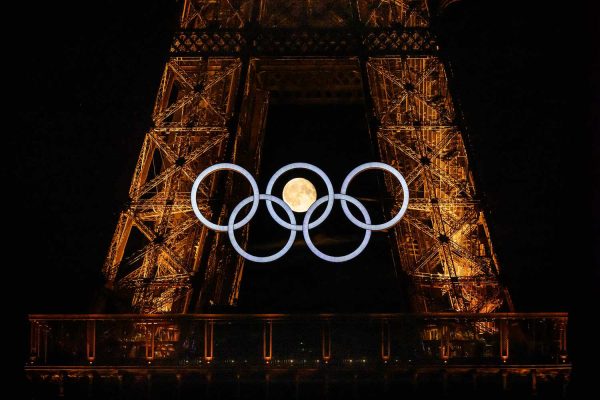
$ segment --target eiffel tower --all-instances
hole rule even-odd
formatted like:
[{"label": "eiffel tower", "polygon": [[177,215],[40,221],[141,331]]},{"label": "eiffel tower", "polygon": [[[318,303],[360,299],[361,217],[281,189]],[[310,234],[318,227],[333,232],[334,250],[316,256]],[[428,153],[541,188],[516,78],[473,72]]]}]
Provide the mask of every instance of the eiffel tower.
[{"label": "eiffel tower", "polygon": [[[448,394],[449,388],[460,395],[526,391],[535,396],[542,391],[566,394],[571,370],[567,349],[567,313],[517,313],[499,278],[499,267],[469,161],[465,128],[452,96],[452,74],[435,34],[435,18],[452,0],[185,0],[156,98],[150,126],[142,144],[129,191],[130,200],[120,214],[103,269],[108,293],[102,314],[58,314],[30,315],[29,355],[25,369],[33,397],[158,398],[266,398],[349,398],[388,398]],[[226,233],[216,233],[200,223],[190,201],[192,184],[203,169],[221,162],[235,163],[259,178],[269,156],[267,126],[279,106],[297,114],[315,105],[326,111],[331,104],[351,107],[366,123],[353,129],[369,144],[372,159],[391,165],[405,176],[410,194],[408,209],[400,223],[378,235],[387,244],[397,279],[408,288],[392,295],[408,297],[410,310],[300,313],[243,309],[242,282],[249,281],[252,268],[231,246]],[[199,187],[197,206],[209,220],[225,226],[234,206],[250,194],[251,188],[238,174],[210,174]],[[377,204],[384,219],[395,214],[402,204],[403,191],[390,173],[381,175]],[[247,249],[254,237],[252,222],[236,231],[237,243]],[[371,268],[375,262],[364,254],[352,261]],[[346,119],[347,114],[320,114],[319,119]],[[326,123],[346,128],[349,123],[335,120]]]},{"label": "eiffel tower", "polygon": [[[492,244],[484,210],[480,207],[467,152],[461,118],[452,98],[450,68],[441,56],[438,43],[430,28],[432,16],[450,2],[440,2],[435,9],[425,0],[222,1],[186,0],[158,91],[152,117],[153,123],[145,136],[129,190],[130,203],[120,215],[103,269],[108,286],[130,300],[131,309],[143,313],[172,312],[182,313],[205,310],[208,304],[234,305],[238,299],[245,263],[229,246],[225,235],[214,234],[199,224],[189,202],[191,184],[201,170],[217,162],[234,162],[253,172],[259,173],[261,148],[268,108],[282,99],[299,103],[330,103],[354,101],[364,104],[371,138],[379,159],[399,169],[407,178],[412,198],[405,219],[389,233],[394,255],[411,286],[411,306],[416,311],[442,311],[487,312],[512,307],[508,294],[498,282],[499,266]],[[242,198],[235,179],[214,178],[201,186],[202,199]],[[203,200],[198,207],[210,217],[223,223],[228,214],[226,201]],[[398,208],[402,195],[391,179],[385,181],[386,196],[396,199],[385,210],[392,215]],[[242,243],[248,242],[248,229],[241,233]]]}]

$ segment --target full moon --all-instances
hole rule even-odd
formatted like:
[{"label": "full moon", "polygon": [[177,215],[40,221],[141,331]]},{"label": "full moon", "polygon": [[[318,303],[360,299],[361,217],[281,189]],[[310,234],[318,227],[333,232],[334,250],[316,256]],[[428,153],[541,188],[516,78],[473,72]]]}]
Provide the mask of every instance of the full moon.
[{"label": "full moon", "polygon": [[316,190],[313,184],[305,178],[293,178],[284,185],[283,192],[283,199],[285,203],[289,205],[294,212],[302,213],[306,212],[309,208],[316,200]]}]

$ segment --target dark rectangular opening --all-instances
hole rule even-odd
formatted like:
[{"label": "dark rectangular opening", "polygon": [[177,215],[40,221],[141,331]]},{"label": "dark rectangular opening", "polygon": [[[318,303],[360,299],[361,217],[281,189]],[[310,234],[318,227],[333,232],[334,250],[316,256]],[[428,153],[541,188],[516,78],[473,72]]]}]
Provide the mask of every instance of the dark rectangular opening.
[{"label": "dark rectangular opening", "polygon": [[[239,297],[239,311],[266,312],[354,312],[402,311],[406,309],[406,293],[401,287],[395,271],[399,266],[394,266],[388,232],[373,232],[366,249],[354,259],[343,263],[333,263],[322,260],[312,253],[304,241],[302,232],[298,232],[294,244],[288,253],[276,261],[263,264],[246,261]],[[320,168],[330,177],[335,193],[339,193],[345,176],[356,166],[375,159],[366,119],[364,104],[320,104],[304,105],[276,104],[269,107],[258,182],[261,189],[266,188],[269,180],[278,169],[293,162],[308,162]],[[331,215],[319,226],[310,231],[311,239],[322,252],[335,256],[350,253],[360,245],[366,231],[355,226],[344,215],[339,201],[335,201]],[[264,256],[279,251],[288,240],[291,231],[278,225],[269,215],[266,205],[262,203],[250,226],[248,249],[253,255]],[[385,220],[381,200],[381,186],[383,175],[375,171],[368,171],[353,180],[348,193],[361,201],[368,211],[372,221],[377,224]],[[315,185],[318,198],[327,195],[326,186],[316,174],[305,170],[295,170],[283,174],[274,186],[273,194],[281,198],[284,185],[292,178],[303,177]],[[325,209],[324,204],[316,209],[311,220],[318,219]],[[295,213],[297,223],[301,224],[305,213]],[[363,219],[355,207],[349,207],[358,219]],[[275,205],[275,209],[282,218],[287,218],[284,212]]]}]

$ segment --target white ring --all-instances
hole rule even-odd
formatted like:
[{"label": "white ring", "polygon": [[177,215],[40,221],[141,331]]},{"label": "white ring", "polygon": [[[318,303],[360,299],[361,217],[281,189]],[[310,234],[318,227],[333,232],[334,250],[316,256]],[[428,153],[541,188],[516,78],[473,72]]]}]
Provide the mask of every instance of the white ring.
[{"label": "white ring", "polygon": [[[229,219],[227,228],[230,241],[235,250],[244,258],[254,262],[263,263],[270,262],[278,259],[287,253],[293,244],[296,236],[296,230],[290,230],[290,236],[285,246],[279,251],[273,255],[261,257],[250,254],[240,247],[235,238],[235,229],[237,229],[234,224],[235,218],[241,209],[247,204],[253,200],[253,196],[250,196],[240,202],[233,210]],[[273,201],[284,208],[289,217],[292,224],[296,222],[295,217],[290,207],[282,200],[274,196],[266,194],[259,194],[260,200]]]},{"label": "white ring", "polygon": [[[264,263],[276,260],[286,254],[292,246],[296,236],[296,231],[302,231],[306,242],[311,251],[321,259],[331,262],[343,262],[352,259],[360,254],[366,247],[374,230],[381,230],[386,229],[398,223],[407,210],[409,199],[408,186],[402,174],[391,166],[380,162],[369,162],[361,165],[353,169],[346,177],[342,185],[341,194],[334,194],[331,182],[322,170],[312,164],[304,163],[293,163],[279,169],[270,180],[265,194],[259,194],[259,189],[255,180],[248,171],[241,167],[230,163],[219,163],[207,168],[199,174],[192,186],[191,195],[192,208],[197,218],[208,228],[221,232],[227,232],[233,247],[244,258],[255,262]],[[358,200],[346,194],[349,185],[356,175],[368,169],[380,169],[391,173],[400,181],[403,192],[403,202],[400,210],[396,216],[387,222],[379,225],[372,225],[368,211]],[[233,210],[227,225],[217,225],[207,220],[200,211],[197,204],[197,191],[203,179],[210,174],[221,170],[231,170],[242,174],[249,182],[252,188],[253,195],[241,201]],[[237,242],[234,234],[235,230],[247,224],[256,213],[260,200],[265,200],[270,215],[278,224],[291,230],[289,240],[282,249],[273,255],[262,257],[251,255],[241,248]],[[330,256],[317,249],[310,238],[309,230],[321,224],[331,213],[333,203],[336,199],[341,201],[342,207],[345,215],[354,225],[365,229],[365,235],[360,245],[352,252],[343,256]],[[297,225],[294,214],[289,205],[279,198],[270,194],[276,181],[283,173],[298,168],[307,169],[319,175],[327,186],[327,196],[322,197],[313,203],[306,212],[302,225]],[[288,215],[290,222],[283,221],[274,211],[271,202],[275,202],[283,208]],[[360,221],[351,214],[347,206],[348,201],[355,205],[363,214],[365,222]],[[318,219],[311,223],[310,218],[318,206],[323,203],[327,201],[326,209]],[[252,202],[249,214],[239,222],[235,222],[236,217],[243,207]]]},{"label": "white ring", "polygon": [[[309,223],[310,217],[316,208],[328,198],[325,195],[313,203],[306,213],[303,222],[303,233],[305,242],[313,253],[323,260],[330,262],[344,262],[354,258],[360,254],[366,247],[371,237],[371,231],[367,229],[365,231],[365,236],[359,247],[349,254],[342,256],[331,256],[324,253],[317,249],[310,238],[309,233]],[[343,201],[349,201],[358,207],[365,219],[367,223],[371,222],[370,217],[365,207],[356,199],[350,196],[343,194],[335,194],[333,198]]]},{"label": "white ring", "polygon": [[[298,162],[296,163],[289,164],[281,168],[273,175],[269,181],[265,193],[271,196],[271,192],[276,181],[282,174],[293,169],[306,169],[315,173],[321,177],[327,188],[327,205],[325,210],[320,217],[309,225],[309,230],[321,224],[330,214],[333,206],[334,198],[334,190],[331,181],[321,169],[309,163]],[[281,219],[275,212],[270,201],[267,201],[267,207],[270,214],[275,221],[280,225],[291,230],[302,231],[304,226],[300,225],[291,224]]]},{"label": "white ring", "polygon": [[217,231],[224,232],[228,230],[228,226],[215,224],[207,220],[200,211],[197,205],[197,192],[200,184],[206,176],[214,172],[222,170],[229,170],[237,172],[243,175],[249,182],[252,188],[253,194],[252,198],[253,202],[251,209],[247,216],[238,223],[234,225],[234,230],[246,224],[252,219],[256,212],[259,204],[259,190],[256,181],[247,170],[237,165],[229,163],[219,163],[205,169],[205,170],[200,173],[194,182],[191,191],[191,202],[193,210],[198,219],[206,226],[211,229]]},{"label": "white ring", "polygon": [[390,165],[379,162],[370,162],[361,165],[353,169],[346,177],[342,185],[340,193],[346,195],[347,188],[354,177],[361,172],[372,169],[380,169],[389,172],[395,176],[401,184],[403,192],[403,203],[397,215],[386,223],[371,225],[370,222],[364,223],[355,218],[350,212],[345,199],[341,199],[342,208],[346,216],[354,225],[367,230],[384,230],[398,223],[405,213],[407,209],[409,201],[409,195],[408,186],[402,174]]}]

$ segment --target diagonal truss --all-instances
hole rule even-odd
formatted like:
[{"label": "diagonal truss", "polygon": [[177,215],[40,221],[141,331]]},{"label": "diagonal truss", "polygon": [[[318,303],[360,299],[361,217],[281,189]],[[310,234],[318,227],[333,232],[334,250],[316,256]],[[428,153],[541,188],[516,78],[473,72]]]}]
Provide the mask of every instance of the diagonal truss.
[{"label": "diagonal truss", "polygon": [[[205,234],[194,216],[189,203],[189,192],[194,179],[203,168],[222,159],[229,132],[226,124],[231,116],[241,65],[239,59],[172,58],[167,64],[160,85],[153,113],[154,126],[145,136],[130,187],[130,201],[127,208],[120,215],[104,266],[104,273],[110,286],[131,292],[133,307],[143,312],[173,311],[176,302],[189,296],[190,278],[197,268]],[[208,180],[201,190],[204,198],[210,198],[213,191]],[[198,204],[207,215],[212,213],[209,203]]]},{"label": "diagonal truss", "polygon": [[249,20],[252,4],[252,0],[225,0],[217,1],[195,0],[186,0],[184,6],[181,22],[181,26],[190,29],[207,28],[213,26],[215,21],[219,21],[219,28],[241,28]]},{"label": "diagonal truss", "polygon": [[[134,310],[141,312],[188,312],[192,300],[199,304],[234,304],[237,298],[243,269],[243,259],[232,253],[221,235],[214,235],[198,224],[188,201],[192,182],[203,168],[226,159],[257,173],[260,162],[261,133],[270,98],[277,99],[290,92],[309,102],[336,92],[335,102],[359,99],[371,104],[375,122],[372,126],[382,161],[401,169],[410,187],[411,198],[406,216],[392,231],[395,249],[402,268],[411,279],[417,294],[413,302],[417,311],[457,310],[489,313],[502,305],[502,292],[497,278],[498,268],[485,219],[478,201],[443,62],[437,57],[437,42],[429,30],[429,1],[416,0],[184,0],[180,24],[160,84],[152,115],[153,127],[146,133],[134,171],[127,206],[120,214],[103,269],[109,286],[128,293]],[[247,194],[233,177],[219,181],[213,176],[200,187],[202,202],[197,206],[212,220],[225,223],[228,213],[226,202]],[[384,182],[393,200],[392,213],[400,206],[402,195],[388,176]],[[240,243],[247,241],[247,228],[239,231]],[[191,299],[193,281],[198,299]]]},{"label": "diagonal truss", "polygon": [[[422,311],[451,309],[459,311],[492,311],[501,305],[501,293],[497,278],[497,267],[482,213],[479,208],[465,148],[455,116],[443,63],[436,56],[370,58],[366,65],[374,110],[379,126],[376,133],[383,161],[396,166],[406,174],[412,196],[409,210],[402,221],[395,229],[395,238],[402,267],[413,280],[419,297],[415,302]],[[386,185],[396,199],[393,209],[399,207],[401,196],[391,180],[386,179]]]}]

